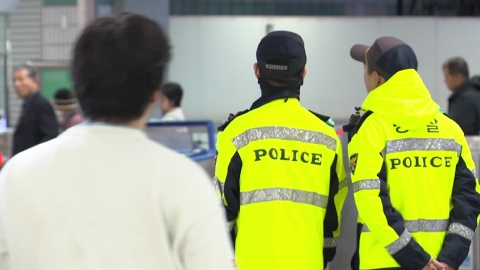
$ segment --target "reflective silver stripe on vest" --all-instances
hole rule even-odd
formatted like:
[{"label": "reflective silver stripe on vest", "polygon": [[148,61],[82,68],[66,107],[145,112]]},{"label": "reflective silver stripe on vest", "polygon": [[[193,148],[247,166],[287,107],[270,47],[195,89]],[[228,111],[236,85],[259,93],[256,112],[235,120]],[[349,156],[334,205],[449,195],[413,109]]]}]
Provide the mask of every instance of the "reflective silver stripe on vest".
[{"label": "reflective silver stripe on vest", "polygon": [[451,223],[448,229],[448,234],[456,234],[465,238],[471,241],[472,241],[475,234],[475,232],[469,228],[459,223]]},{"label": "reflective silver stripe on vest", "polygon": [[408,139],[402,139],[387,141],[386,154],[400,152],[416,150],[425,151],[453,151],[460,155],[461,145],[457,143],[454,139],[425,138],[410,138]]},{"label": "reflective silver stripe on vest", "polygon": [[342,180],[344,181],[339,182],[339,186],[338,190],[340,190],[348,186],[347,180]]},{"label": "reflective silver stripe on vest", "polygon": [[337,147],[337,141],[333,138],[323,133],[319,132],[286,127],[272,126],[267,127],[262,127],[249,129],[232,139],[232,142],[236,148],[238,150],[244,147],[253,141],[268,139],[275,139],[297,141],[308,143],[324,145],[331,150],[336,151]]},{"label": "reflective silver stripe on vest", "polygon": [[313,205],[323,208],[327,207],[328,200],[328,196],[327,196],[313,192],[284,188],[270,188],[266,189],[262,189],[246,192],[242,192],[240,195],[240,201],[242,205],[265,202],[274,201],[288,201]]},{"label": "reflective silver stripe on vest", "polygon": [[404,225],[407,231],[411,233],[420,232],[444,232],[448,229],[449,220],[447,219],[436,220],[432,220],[418,219],[420,220],[405,221]]},{"label": "reflective silver stripe on vest", "polygon": [[213,181],[213,186],[215,191],[220,192],[222,195],[224,191],[224,183],[220,182],[220,180],[216,177],[214,177],[212,181]]},{"label": "reflective silver stripe on vest", "polygon": [[337,247],[337,239],[335,238],[325,238],[324,241],[324,248],[333,248]]},{"label": "reflective silver stripe on vest", "polygon": [[411,238],[411,234],[406,230],[405,230],[396,241],[386,247],[386,248],[391,255],[393,255],[402,249],[410,242]]},{"label": "reflective silver stripe on vest", "polygon": [[371,179],[367,180],[361,180],[354,183],[353,184],[353,188],[354,192],[359,192],[357,191],[365,190],[380,189],[380,180],[378,179]]},{"label": "reflective silver stripe on vest", "polygon": [[477,178],[477,176],[476,169],[472,169],[471,171],[475,178]]},{"label": "reflective silver stripe on vest", "polygon": [[[449,221],[448,219],[430,220],[424,219],[420,219],[418,220],[408,220],[404,221],[404,225],[407,231],[411,233],[422,232],[443,232],[447,231]],[[362,232],[371,232],[365,223],[362,227]]]}]

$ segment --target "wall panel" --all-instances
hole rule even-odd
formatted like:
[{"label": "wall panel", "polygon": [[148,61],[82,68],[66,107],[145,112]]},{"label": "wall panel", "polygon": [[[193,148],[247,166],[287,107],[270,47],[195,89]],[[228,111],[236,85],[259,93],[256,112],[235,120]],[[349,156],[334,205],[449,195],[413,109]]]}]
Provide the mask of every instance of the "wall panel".
[{"label": "wall panel", "polygon": [[255,62],[255,51],[260,40],[265,34],[267,24],[272,24],[275,30],[288,30],[298,32],[304,39],[308,56],[307,65],[308,72],[302,91],[302,103],[310,109],[333,116],[337,121],[348,118],[355,106],[360,106],[366,94],[363,82],[363,67],[348,56],[351,46],[356,43],[372,44],[375,39],[385,35],[398,37],[411,45],[416,52],[419,62],[419,71],[434,98],[445,110],[449,93],[444,86],[441,66],[444,60],[455,55],[464,56],[470,64],[472,74],[480,73],[480,57],[476,50],[480,45],[480,36],[472,34],[480,28],[480,21],[472,19],[420,18],[339,18],[329,17],[303,18],[283,17],[171,16],[170,21],[170,33],[173,45],[173,59],[170,66],[170,77],[172,81],[177,81],[184,86],[185,93],[184,104],[187,117],[194,118],[208,118],[223,122],[229,113],[247,109],[260,93],[252,67]]},{"label": "wall panel", "polygon": [[43,60],[69,60],[72,45],[78,33],[77,24],[77,10],[75,6],[49,6],[42,9],[42,14],[43,20],[42,24],[43,42]]}]

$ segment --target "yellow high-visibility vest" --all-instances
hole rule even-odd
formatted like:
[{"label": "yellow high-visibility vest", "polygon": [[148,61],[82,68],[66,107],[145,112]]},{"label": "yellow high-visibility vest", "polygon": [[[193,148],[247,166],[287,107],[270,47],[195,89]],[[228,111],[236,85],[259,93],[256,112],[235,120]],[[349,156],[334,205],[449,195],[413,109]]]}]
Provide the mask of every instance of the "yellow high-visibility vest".
[{"label": "yellow high-visibility vest", "polygon": [[474,162],[462,131],[457,124],[445,115],[431,97],[417,72],[412,69],[398,72],[384,84],[369,93],[362,106],[363,110],[372,112],[363,122],[348,146],[355,202],[359,213],[359,222],[363,223],[359,241],[360,269],[377,269],[402,267],[402,269],[423,269],[431,257],[457,268],[466,257],[478,222],[480,207],[479,183],[476,177]]},{"label": "yellow high-visibility vest", "polygon": [[330,254],[326,260],[332,260],[340,227],[340,214],[347,191],[342,156],[342,147],[334,128],[301,106],[296,98],[281,98],[267,103],[236,117],[221,129],[217,143],[218,152],[215,173],[215,184],[226,209],[228,221],[236,226],[237,234],[235,247],[238,270],[264,270],[273,269],[318,270],[323,269],[324,248]]}]

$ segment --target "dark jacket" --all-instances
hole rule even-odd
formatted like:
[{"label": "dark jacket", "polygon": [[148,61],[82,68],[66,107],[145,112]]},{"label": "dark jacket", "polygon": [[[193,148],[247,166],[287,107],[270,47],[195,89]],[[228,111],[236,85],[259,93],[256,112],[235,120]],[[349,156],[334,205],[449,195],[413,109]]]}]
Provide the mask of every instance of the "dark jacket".
[{"label": "dark jacket", "polygon": [[13,151],[12,156],[32,147],[57,137],[59,133],[57,119],[51,105],[41,94],[37,92],[28,97],[22,106],[22,112],[14,134]]},{"label": "dark jacket", "polygon": [[65,113],[58,122],[60,128],[65,131],[66,130],[70,128],[83,122],[84,122],[84,118],[82,113],[79,108],[74,108]]},{"label": "dark jacket", "polygon": [[463,84],[456,90],[453,93],[448,99],[449,105],[448,115],[460,126],[463,131],[465,135],[479,135],[480,129],[480,82],[468,81]]}]

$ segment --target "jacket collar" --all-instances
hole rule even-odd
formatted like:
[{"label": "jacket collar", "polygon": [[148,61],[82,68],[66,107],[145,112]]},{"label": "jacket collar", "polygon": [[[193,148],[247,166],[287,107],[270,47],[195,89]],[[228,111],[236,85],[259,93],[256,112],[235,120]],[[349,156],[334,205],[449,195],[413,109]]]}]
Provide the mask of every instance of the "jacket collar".
[{"label": "jacket collar", "polygon": [[453,102],[456,99],[461,95],[467,91],[471,88],[470,86],[470,82],[467,80],[462,84],[452,93],[448,99],[449,102]]},{"label": "jacket collar", "polygon": [[264,96],[261,97],[254,102],[251,106],[250,110],[253,110],[262,106],[275,100],[282,99],[295,98],[299,101],[299,94],[294,92],[294,91],[286,89],[282,89],[277,92],[277,93]]},{"label": "jacket collar", "polygon": [[275,100],[282,99],[295,98],[299,100],[300,98],[300,88],[303,83],[303,79],[301,78],[295,83],[290,86],[284,87],[275,87],[268,84],[259,77],[258,82],[261,88],[262,96],[253,103],[250,110],[253,110]]},{"label": "jacket collar", "polygon": [[440,109],[439,105],[435,103],[417,71],[413,69],[406,69],[398,72],[383,84],[374,90],[370,92],[362,105],[364,111],[371,111],[383,119],[404,129],[415,130],[423,128],[431,122]]},{"label": "jacket collar", "polygon": [[110,137],[114,138],[122,137],[126,137],[147,138],[145,131],[139,129],[124,125],[102,122],[91,122],[87,121],[68,129],[59,136],[70,136],[93,137]]},{"label": "jacket collar", "polygon": [[22,106],[24,109],[29,107],[35,99],[39,96],[39,92],[37,91],[33,93],[28,96],[25,100]]}]

